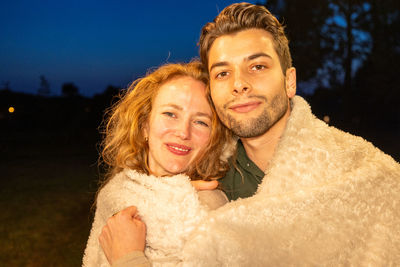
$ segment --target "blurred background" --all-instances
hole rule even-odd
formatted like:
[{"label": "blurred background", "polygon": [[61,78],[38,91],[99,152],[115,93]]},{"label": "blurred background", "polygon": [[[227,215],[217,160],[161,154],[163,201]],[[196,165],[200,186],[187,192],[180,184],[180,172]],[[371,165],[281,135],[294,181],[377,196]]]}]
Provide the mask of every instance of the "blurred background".
[{"label": "blurred background", "polygon": [[[223,8],[236,1],[113,1],[38,1],[17,0],[0,2],[0,136],[0,203],[3,210],[0,216],[0,262],[6,266],[80,266],[94,211],[92,205],[102,171],[97,167],[99,128],[105,109],[110,106],[121,89],[125,88],[134,80],[145,75],[148,70],[168,62],[185,62],[198,55],[197,43],[202,26],[213,19]],[[398,161],[400,160],[400,110],[398,105],[400,94],[400,2],[396,0],[271,0],[249,2],[264,5],[285,24],[298,80],[298,93],[309,101],[314,113],[329,124],[354,134],[362,136]]]}]

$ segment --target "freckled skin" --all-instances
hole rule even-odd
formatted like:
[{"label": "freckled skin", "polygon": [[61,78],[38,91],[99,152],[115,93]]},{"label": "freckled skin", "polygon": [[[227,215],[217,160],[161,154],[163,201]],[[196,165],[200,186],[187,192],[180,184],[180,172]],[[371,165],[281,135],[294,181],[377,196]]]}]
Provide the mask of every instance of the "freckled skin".
[{"label": "freckled skin", "polygon": [[151,114],[144,130],[149,142],[149,167],[152,174],[158,176],[172,175],[185,172],[209,143],[211,130],[211,122],[212,112],[206,97],[206,88],[205,84],[190,77],[184,77],[180,76],[168,81],[161,86],[158,93],[153,102]]}]

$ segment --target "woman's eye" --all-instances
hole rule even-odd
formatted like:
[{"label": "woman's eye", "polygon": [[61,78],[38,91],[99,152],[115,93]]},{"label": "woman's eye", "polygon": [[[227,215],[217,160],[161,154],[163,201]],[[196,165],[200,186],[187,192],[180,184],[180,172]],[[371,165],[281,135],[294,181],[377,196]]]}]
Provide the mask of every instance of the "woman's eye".
[{"label": "woman's eye", "polygon": [[196,120],[198,121],[195,121],[195,123],[206,127],[209,127],[208,123],[205,122],[200,120]]},{"label": "woman's eye", "polygon": [[167,116],[173,118],[177,116],[173,113],[171,112],[170,112],[163,112],[162,114],[166,115]]}]

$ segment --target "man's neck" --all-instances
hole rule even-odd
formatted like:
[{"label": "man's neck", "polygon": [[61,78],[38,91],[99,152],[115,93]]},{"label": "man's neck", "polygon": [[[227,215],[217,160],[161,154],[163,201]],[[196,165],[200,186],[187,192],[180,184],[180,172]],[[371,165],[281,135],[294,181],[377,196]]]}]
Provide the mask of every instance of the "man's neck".
[{"label": "man's neck", "polygon": [[267,132],[262,135],[257,137],[247,138],[240,138],[246,151],[247,156],[262,170],[264,171],[267,169],[269,161],[271,160],[274,154],[276,148],[279,142],[280,138],[284,131],[286,126],[287,121],[290,115],[290,107],[288,109],[282,118],[273,125]]}]

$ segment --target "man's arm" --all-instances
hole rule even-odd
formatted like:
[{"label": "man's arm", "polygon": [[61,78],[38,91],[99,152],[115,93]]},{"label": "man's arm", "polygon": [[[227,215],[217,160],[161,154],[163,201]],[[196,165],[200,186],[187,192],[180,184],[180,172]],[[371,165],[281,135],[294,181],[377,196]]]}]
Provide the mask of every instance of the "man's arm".
[{"label": "man's arm", "polygon": [[150,267],[151,265],[149,261],[146,257],[143,251],[133,251],[126,255],[121,257],[112,264],[112,267]]}]

